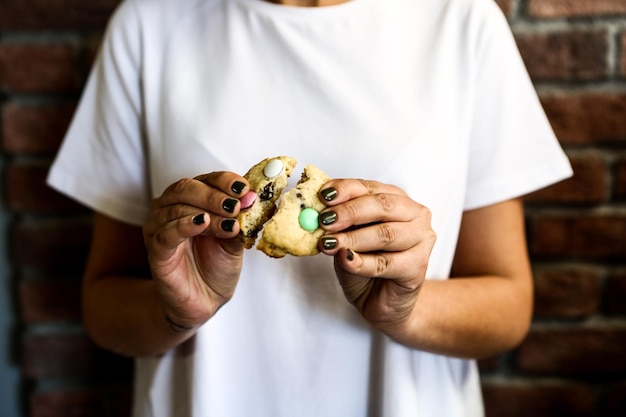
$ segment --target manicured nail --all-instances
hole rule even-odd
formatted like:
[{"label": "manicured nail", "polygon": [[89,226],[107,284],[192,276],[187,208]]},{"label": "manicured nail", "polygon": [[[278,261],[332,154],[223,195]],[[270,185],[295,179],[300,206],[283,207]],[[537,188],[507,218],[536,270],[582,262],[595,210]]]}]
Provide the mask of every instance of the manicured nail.
[{"label": "manicured nail", "polygon": [[327,201],[331,201],[335,199],[337,196],[337,190],[334,188],[330,187],[320,191],[320,193],[323,199]]},{"label": "manicured nail", "polygon": [[244,195],[240,200],[241,204],[241,210],[247,209],[253,205],[257,198],[257,193],[253,191],[250,191]]},{"label": "manicured nail", "polygon": [[241,194],[246,185],[243,182],[237,181],[236,182],[235,181],[231,187],[231,189],[232,191],[237,194]]},{"label": "manicured nail", "polygon": [[232,232],[236,221],[235,219],[224,219],[221,223],[221,229],[227,232]]},{"label": "manicured nail", "polygon": [[226,211],[230,213],[233,213],[235,209],[238,202],[238,200],[236,199],[228,198],[222,203],[222,208]]},{"label": "manicured nail", "polygon": [[205,215],[203,212],[203,214],[195,215],[197,216],[193,217],[192,222],[197,225],[199,225],[204,224],[205,218],[204,219]]},{"label": "manicured nail", "polygon": [[325,250],[330,250],[336,248],[338,244],[338,240],[336,238],[330,237],[323,237],[322,240],[322,245]]},{"label": "manicured nail", "polygon": [[355,256],[352,250],[350,249],[348,249],[347,254],[346,256],[348,261],[353,261]]},{"label": "manicured nail", "polygon": [[327,211],[329,212],[324,212],[319,215],[319,221],[324,225],[329,225],[333,223],[337,220],[337,215],[336,213],[332,211]]}]

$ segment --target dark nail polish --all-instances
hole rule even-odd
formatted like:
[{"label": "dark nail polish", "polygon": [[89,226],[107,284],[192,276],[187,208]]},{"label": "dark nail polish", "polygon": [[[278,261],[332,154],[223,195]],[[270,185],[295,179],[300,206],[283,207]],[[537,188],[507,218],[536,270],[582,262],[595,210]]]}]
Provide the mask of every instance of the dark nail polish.
[{"label": "dark nail polish", "polygon": [[355,256],[354,257],[354,252],[350,249],[348,249],[347,254],[346,256],[348,261],[353,261]]},{"label": "dark nail polish", "polygon": [[337,196],[337,190],[334,188],[330,187],[320,191],[320,193],[323,199],[327,201],[331,201],[335,199]]},{"label": "dark nail polish", "polygon": [[333,223],[337,220],[337,215],[336,213],[332,211],[327,211],[329,212],[324,212],[319,215],[319,221],[324,225],[329,225]]},{"label": "dark nail polish", "polygon": [[221,223],[221,227],[224,231],[228,232],[232,232],[236,221],[235,219],[224,219]]},{"label": "dark nail polish", "polygon": [[193,217],[192,221],[194,224],[199,225],[204,224],[205,218],[204,220],[205,213],[197,215],[194,217]]},{"label": "dark nail polish", "polygon": [[222,208],[229,213],[233,213],[235,209],[238,202],[238,200],[229,198],[223,201]]},{"label": "dark nail polish", "polygon": [[325,250],[330,250],[336,248],[338,244],[338,242],[336,238],[329,237],[326,237],[322,238],[322,245]]},{"label": "dark nail polish", "polygon": [[232,191],[237,194],[241,194],[246,185],[243,182],[237,181],[236,182],[235,181],[231,187],[231,189]]}]

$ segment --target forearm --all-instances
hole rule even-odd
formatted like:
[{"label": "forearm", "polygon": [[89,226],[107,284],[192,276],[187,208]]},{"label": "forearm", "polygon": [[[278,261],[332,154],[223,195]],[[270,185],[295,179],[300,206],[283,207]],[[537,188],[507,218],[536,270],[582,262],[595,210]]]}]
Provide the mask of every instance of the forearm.
[{"label": "forearm", "polygon": [[165,320],[165,310],[152,280],[128,277],[113,277],[100,278],[86,282],[83,291],[83,312],[85,328],[90,336],[96,343],[104,348],[125,356],[152,356],[161,354],[185,341],[193,335],[197,329],[185,330],[174,328]]},{"label": "forearm", "polygon": [[532,311],[532,288],[527,284],[528,280],[513,280],[509,278],[490,276],[483,277],[457,278],[442,281],[428,280],[424,282],[410,317],[400,325],[392,329],[383,329],[394,339],[401,343],[418,349],[455,357],[478,358],[490,356],[509,350],[521,342],[529,328]]}]

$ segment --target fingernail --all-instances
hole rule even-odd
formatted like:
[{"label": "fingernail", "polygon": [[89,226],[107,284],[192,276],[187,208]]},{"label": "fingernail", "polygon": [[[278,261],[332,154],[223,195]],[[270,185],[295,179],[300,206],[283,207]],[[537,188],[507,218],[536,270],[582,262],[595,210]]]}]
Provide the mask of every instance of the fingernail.
[{"label": "fingernail", "polygon": [[221,223],[221,229],[227,232],[232,232],[236,221],[235,219],[224,219]]},{"label": "fingernail", "polygon": [[335,199],[337,196],[337,191],[335,188],[331,187],[320,191],[320,193],[323,199],[327,201],[331,201]]},{"label": "fingernail", "polygon": [[248,208],[252,206],[256,200],[257,196],[257,193],[253,191],[250,191],[243,196],[242,197],[240,201],[241,203],[241,210],[247,209]]},{"label": "fingernail", "polygon": [[239,181],[235,181],[231,187],[231,189],[232,191],[237,194],[241,194],[246,185],[245,184],[245,183]]},{"label": "fingernail", "polygon": [[238,202],[238,200],[236,199],[228,198],[222,203],[222,208],[226,211],[230,213],[233,213],[235,209]]},{"label": "fingernail", "polygon": [[337,214],[333,211],[327,211],[329,212],[324,212],[319,215],[319,221],[324,225],[329,225],[333,223],[337,220]]},{"label": "fingernail", "polygon": [[348,249],[347,254],[346,256],[348,261],[353,261],[355,256],[352,250],[350,249]]},{"label": "fingernail", "polygon": [[338,240],[336,238],[328,237],[323,237],[322,240],[322,245],[325,250],[330,250],[336,248],[338,244]]},{"label": "fingernail", "polygon": [[194,224],[199,225],[204,224],[205,218],[204,220],[205,213],[197,215],[194,217],[193,217],[192,221]]}]

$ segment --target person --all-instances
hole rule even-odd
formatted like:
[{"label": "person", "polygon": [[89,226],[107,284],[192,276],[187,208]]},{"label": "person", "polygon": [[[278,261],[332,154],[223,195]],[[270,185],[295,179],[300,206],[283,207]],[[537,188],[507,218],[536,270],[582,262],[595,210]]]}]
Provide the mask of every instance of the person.
[{"label": "person", "polygon": [[[506,20],[493,0],[335,0],[328,1],[200,0],[124,0],[114,13],[73,121],[49,174],[49,184],[95,210],[92,246],[84,277],[83,302],[85,328],[95,342],[114,352],[136,358],[133,416],[447,416],[480,416],[484,414],[476,360],[515,348],[528,331],[532,307],[532,279],[525,239],[522,195],[572,175],[569,162],[554,136],[518,52]],[[332,178],[320,191],[328,206],[320,216],[325,231],[318,256],[273,259],[254,249],[244,250],[237,237],[240,200],[251,188],[242,174],[263,158],[280,155],[296,157],[300,165],[315,164]]]}]

